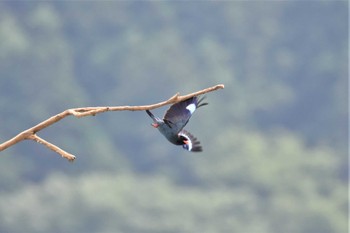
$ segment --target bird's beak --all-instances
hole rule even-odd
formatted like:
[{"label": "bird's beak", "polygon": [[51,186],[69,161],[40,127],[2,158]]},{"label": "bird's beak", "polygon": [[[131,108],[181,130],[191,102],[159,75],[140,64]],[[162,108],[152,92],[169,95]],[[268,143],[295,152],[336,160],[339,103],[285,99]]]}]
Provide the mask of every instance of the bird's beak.
[{"label": "bird's beak", "polygon": [[155,123],[150,124],[155,128],[158,128],[159,124]]}]

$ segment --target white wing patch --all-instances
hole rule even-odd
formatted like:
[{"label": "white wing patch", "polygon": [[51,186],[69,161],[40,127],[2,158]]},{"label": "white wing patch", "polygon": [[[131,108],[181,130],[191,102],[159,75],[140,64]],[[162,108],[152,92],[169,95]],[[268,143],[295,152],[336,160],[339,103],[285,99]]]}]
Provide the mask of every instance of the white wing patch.
[{"label": "white wing patch", "polygon": [[190,111],[191,114],[193,114],[196,109],[196,105],[194,103],[190,104],[185,108]]}]

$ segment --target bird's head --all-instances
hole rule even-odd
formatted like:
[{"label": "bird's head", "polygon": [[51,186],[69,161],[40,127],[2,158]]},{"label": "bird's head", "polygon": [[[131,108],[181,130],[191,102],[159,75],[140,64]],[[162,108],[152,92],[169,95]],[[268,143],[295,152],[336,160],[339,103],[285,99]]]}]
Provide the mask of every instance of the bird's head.
[{"label": "bird's head", "polygon": [[192,147],[192,145],[190,141],[191,140],[185,139],[182,141],[183,143],[182,147],[186,150],[190,151]]},{"label": "bird's head", "polygon": [[202,147],[200,146],[200,142],[192,135],[186,131],[183,130],[179,138],[180,140],[180,144],[185,150],[195,152],[200,152],[202,151]]},{"label": "bird's head", "polygon": [[182,135],[179,138],[179,144],[182,145],[183,148],[189,151],[191,150],[192,144],[190,138],[186,137],[188,136]]}]

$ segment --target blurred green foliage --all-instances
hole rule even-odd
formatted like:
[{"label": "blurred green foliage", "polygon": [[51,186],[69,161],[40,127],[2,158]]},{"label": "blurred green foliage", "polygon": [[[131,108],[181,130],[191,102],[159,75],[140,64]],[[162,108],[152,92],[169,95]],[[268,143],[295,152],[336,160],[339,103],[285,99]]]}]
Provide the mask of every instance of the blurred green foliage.
[{"label": "blurred green foliage", "polygon": [[[187,127],[203,143],[204,153],[192,154],[170,144],[156,131],[150,127],[150,120],[144,112],[114,112],[81,119],[68,118],[40,132],[41,136],[77,156],[77,161],[71,164],[45,148],[32,142],[22,142],[2,152],[0,166],[0,232],[75,232],[166,232],[315,233],[347,233],[348,209],[348,79],[348,5],[347,1],[323,2],[264,1],[260,2],[137,1],[69,2],[63,1],[45,2],[1,1],[0,6],[0,103],[1,110],[0,140],[5,141],[19,132],[67,108],[103,105],[137,105],[155,103],[166,99],[178,92],[184,94],[220,83],[225,84],[225,89],[209,94],[206,98],[210,105],[197,111]],[[154,110],[159,116],[165,110]]]}]

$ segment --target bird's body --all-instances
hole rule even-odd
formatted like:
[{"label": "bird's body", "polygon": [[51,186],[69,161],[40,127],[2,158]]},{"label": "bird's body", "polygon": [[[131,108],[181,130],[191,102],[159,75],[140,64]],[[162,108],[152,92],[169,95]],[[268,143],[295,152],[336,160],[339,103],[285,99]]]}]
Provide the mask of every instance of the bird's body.
[{"label": "bird's body", "polygon": [[207,103],[201,103],[203,98],[199,99],[197,97],[193,97],[178,103],[172,105],[167,111],[162,120],[155,116],[148,110],[146,110],[147,113],[153,120],[152,126],[158,129],[167,139],[167,140],[176,145],[182,145],[184,149],[195,152],[202,151],[199,141],[190,133],[183,129],[196,109],[202,106],[207,105]]}]

